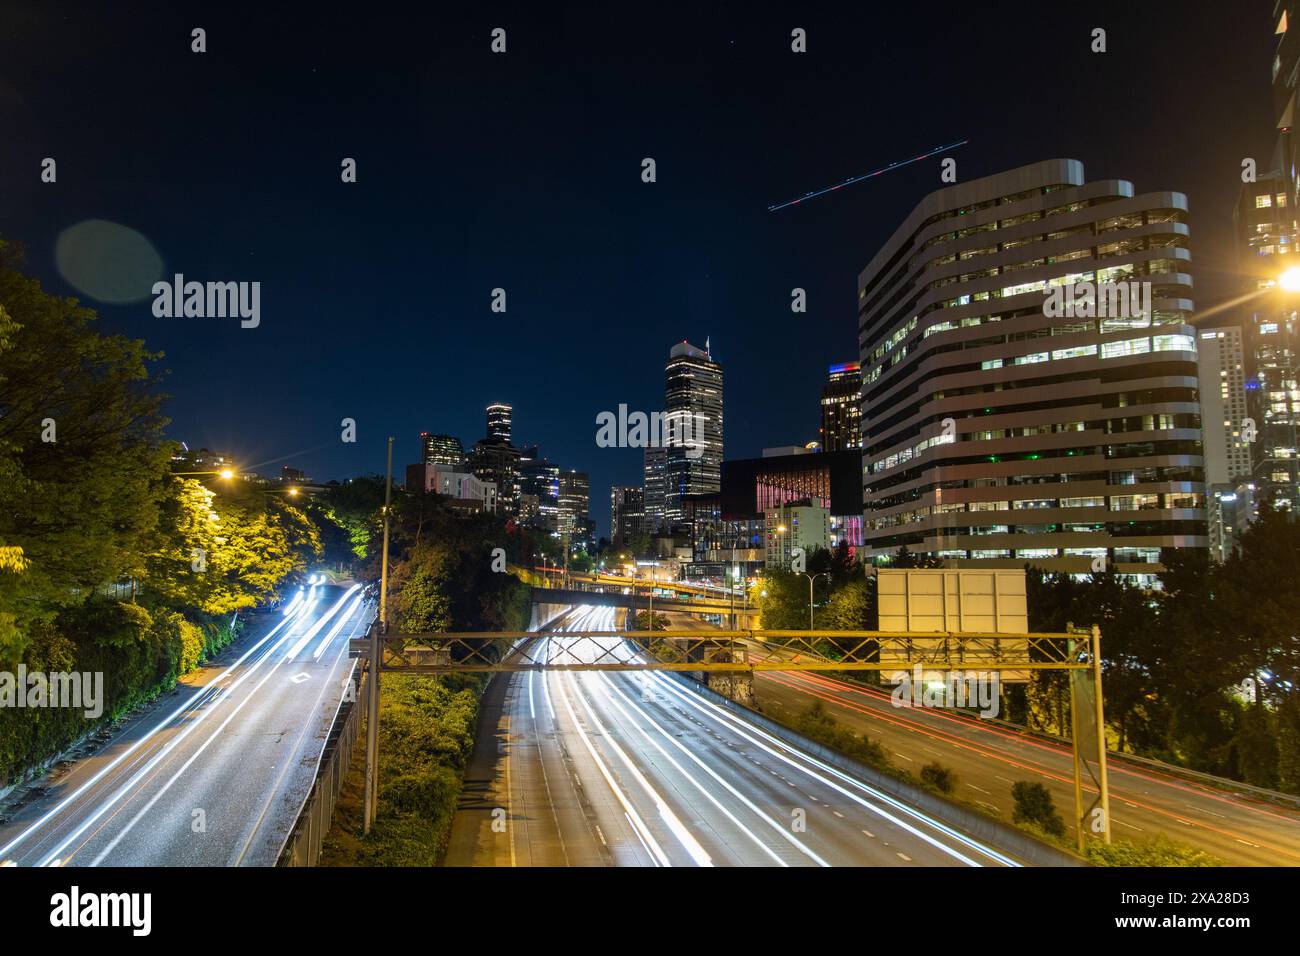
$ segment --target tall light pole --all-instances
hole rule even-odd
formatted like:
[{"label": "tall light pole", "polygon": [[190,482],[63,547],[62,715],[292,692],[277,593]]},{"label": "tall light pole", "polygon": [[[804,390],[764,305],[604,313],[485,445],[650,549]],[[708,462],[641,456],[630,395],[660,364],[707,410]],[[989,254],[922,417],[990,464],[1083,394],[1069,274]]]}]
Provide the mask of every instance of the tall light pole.
[{"label": "tall light pole", "polygon": [[387,628],[386,607],[390,513],[392,480],[392,454],[394,438],[390,436],[387,442],[387,471],[383,517],[380,601],[379,617],[372,631],[370,653],[370,678],[367,725],[363,833],[368,836],[373,824],[377,807],[377,774],[380,674],[382,658],[382,641]]},{"label": "tall light pole", "polygon": [[740,577],[738,563],[736,559],[737,543],[745,539],[743,535],[737,535],[733,541],[731,549],[732,551],[732,579],[729,583],[730,607],[730,619],[731,629],[735,631],[737,622],[735,617],[734,598],[735,586]]},{"label": "tall light pole", "polygon": [[824,576],[830,580],[830,572],[821,572],[814,575],[806,572],[801,572],[801,574],[809,579],[810,609],[810,631],[814,629],[814,582],[816,578]]}]

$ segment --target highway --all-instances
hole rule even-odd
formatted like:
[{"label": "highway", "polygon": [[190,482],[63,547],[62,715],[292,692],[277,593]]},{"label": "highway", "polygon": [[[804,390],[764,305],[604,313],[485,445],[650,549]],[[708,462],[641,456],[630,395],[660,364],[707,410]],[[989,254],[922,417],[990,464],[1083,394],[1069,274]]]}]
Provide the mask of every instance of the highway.
[{"label": "highway", "polygon": [[[1073,813],[1073,768],[1068,746],[949,710],[893,706],[887,689],[871,688],[819,672],[756,672],[754,686],[758,707],[767,715],[788,723],[819,699],[839,722],[882,743],[896,765],[914,771],[935,760],[953,769],[959,778],[959,795],[1010,822],[1012,809],[1011,788],[1015,781],[1030,780],[1045,784],[1068,827]],[[1300,811],[1117,760],[1108,761],[1113,837],[1141,842],[1161,833],[1207,851],[1233,865],[1300,866]]]},{"label": "highway", "polygon": [[0,861],[25,866],[271,866],[309,789],[322,748],[353,664],[347,655],[348,639],[364,631],[368,611],[359,587],[323,584],[302,588],[283,609],[254,615],[245,634],[212,665],[180,682],[176,691],[124,723],[98,752],[51,772],[14,805],[5,806],[0,827]]},{"label": "highway", "polygon": [[[475,751],[453,826],[446,864],[458,866],[1015,866],[1012,860],[766,734],[754,724],[689,692],[678,678],[662,673],[531,671],[497,675],[485,696]],[[616,630],[616,608],[580,606],[561,617],[550,630]],[[589,660],[600,652],[585,638],[552,638],[558,645],[540,649],[548,656]],[[636,652],[622,644],[623,660]]]}]

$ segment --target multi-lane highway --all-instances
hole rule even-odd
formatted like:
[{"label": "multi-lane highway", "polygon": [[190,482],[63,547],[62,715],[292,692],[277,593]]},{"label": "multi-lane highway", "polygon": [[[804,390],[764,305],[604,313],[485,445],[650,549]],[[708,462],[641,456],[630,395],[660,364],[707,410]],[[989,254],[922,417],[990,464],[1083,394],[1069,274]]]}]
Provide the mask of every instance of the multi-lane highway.
[{"label": "multi-lane highway", "polygon": [[[447,865],[548,866],[638,865],[653,866],[767,865],[964,866],[1014,865],[1011,859],[767,734],[754,724],[690,692],[677,677],[661,673],[533,671],[498,675],[485,695],[476,749],[450,839]],[[550,627],[554,630],[615,630],[615,608],[578,607]],[[537,648],[549,658],[590,660],[606,651],[588,639],[555,637],[558,646]],[[636,650],[623,644],[617,653],[629,660]]]},{"label": "multi-lane highway", "polygon": [[359,587],[321,584],[299,590],[282,610],[255,615],[245,636],[216,663],[181,683],[176,692],[125,723],[99,751],[47,776],[16,806],[6,806],[0,832],[0,861],[19,865],[122,866],[193,865],[272,865],[311,784],[319,756],[353,664],[347,657],[348,639],[364,630],[368,612]]},{"label": "multi-lane highway", "polygon": [[[755,704],[765,713],[789,725],[818,700],[843,725],[881,743],[897,766],[913,770],[936,761],[955,770],[959,780],[959,796],[1007,822],[1012,818],[1011,785],[1026,779],[1046,785],[1068,827],[1073,809],[1073,765],[1069,746],[953,710],[895,706],[888,691],[823,673],[788,671],[757,671],[754,676]],[[1113,836],[1139,842],[1163,835],[1199,848],[1235,865],[1300,866],[1300,810],[1119,760],[1108,763]],[[673,629],[717,629],[687,614],[667,614]],[[1084,784],[1090,796],[1096,790]]]},{"label": "multi-lane highway", "polygon": [[[1047,785],[1068,826],[1073,806],[1073,769],[1069,746],[944,709],[895,707],[886,691],[814,672],[756,672],[754,686],[757,705],[767,714],[788,723],[818,700],[843,724],[880,742],[898,766],[914,770],[934,760],[954,769],[959,779],[960,796],[1009,821],[1012,809],[1011,788],[1015,781],[1030,780]],[[1119,760],[1108,762],[1113,836],[1141,842],[1162,834],[1201,848],[1230,863],[1241,865],[1300,866],[1300,811]]]}]

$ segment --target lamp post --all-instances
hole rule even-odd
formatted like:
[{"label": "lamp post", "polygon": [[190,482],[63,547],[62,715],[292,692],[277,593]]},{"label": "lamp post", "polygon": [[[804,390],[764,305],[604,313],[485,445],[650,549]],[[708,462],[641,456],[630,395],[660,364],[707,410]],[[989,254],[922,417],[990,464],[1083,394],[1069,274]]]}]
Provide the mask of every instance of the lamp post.
[{"label": "lamp post", "polygon": [[745,535],[737,535],[733,541],[731,549],[732,551],[732,579],[729,583],[728,587],[730,599],[730,622],[732,631],[736,629],[736,621],[734,604],[735,588],[736,581],[739,581],[739,572],[738,563],[736,559],[737,543],[745,539]]},{"label": "lamp post", "polygon": [[380,674],[382,663],[382,642],[386,629],[389,528],[391,506],[392,474],[392,455],[394,438],[390,436],[387,441],[387,471],[384,502],[379,616],[372,629],[370,656],[363,812],[363,835],[369,835],[377,812],[378,782],[378,741]]},{"label": "lamp post", "polygon": [[830,572],[821,572],[814,575],[806,572],[801,572],[801,574],[809,579],[810,609],[810,631],[814,629],[814,582],[816,578],[824,576],[830,580]]}]

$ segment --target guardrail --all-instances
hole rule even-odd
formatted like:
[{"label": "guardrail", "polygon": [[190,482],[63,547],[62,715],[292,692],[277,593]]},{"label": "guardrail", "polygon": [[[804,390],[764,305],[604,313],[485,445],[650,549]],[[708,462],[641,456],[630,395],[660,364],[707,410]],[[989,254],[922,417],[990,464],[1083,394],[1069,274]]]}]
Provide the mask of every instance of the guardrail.
[{"label": "guardrail", "polygon": [[352,677],[356,687],[355,700],[341,700],[319,760],[313,785],[277,858],[276,867],[316,866],[327,834],[343,781],[348,771],[370,688],[366,674],[354,665]]}]

